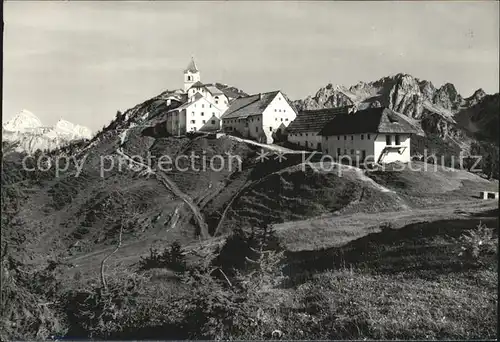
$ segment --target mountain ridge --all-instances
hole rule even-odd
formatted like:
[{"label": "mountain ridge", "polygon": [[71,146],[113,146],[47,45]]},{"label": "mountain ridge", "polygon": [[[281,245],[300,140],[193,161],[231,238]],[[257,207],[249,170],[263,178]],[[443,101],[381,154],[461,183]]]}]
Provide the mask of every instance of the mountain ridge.
[{"label": "mountain ridge", "polygon": [[92,136],[92,131],[87,127],[72,123],[61,118],[54,126],[44,126],[41,120],[33,113],[25,109],[23,109],[15,116],[2,125],[2,130],[3,140],[16,144],[19,151],[23,150],[29,153],[33,153],[38,150],[53,150],[73,141],[83,139],[90,139]]}]

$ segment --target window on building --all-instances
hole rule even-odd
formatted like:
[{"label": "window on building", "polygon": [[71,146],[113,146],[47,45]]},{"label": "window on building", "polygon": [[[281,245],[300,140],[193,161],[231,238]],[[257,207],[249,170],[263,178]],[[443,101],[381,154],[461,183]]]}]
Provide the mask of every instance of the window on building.
[{"label": "window on building", "polygon": [[211,120],[211,124],[214,125],[216,124],[216,120]]},{"label": "window on building", "polygon": [[203,109],[205,107],[203,103],[202,106]]},{"label": "window on building", "polygon": [[205,124],[206,122],[206,120],[202,120],[202,123]]},{"label": "window on building", "polygon": [[367,134],[367,139],[370,140],[371,139],[370,134]]},{"label": "window on building", "polygon": [[199,113],[202,115],[200,116],[204,116],[204,112]]},{"label": "window on building", "polygon": [[209,108],[212,108],[212,104],[211,105],[210,103]]},{"label": "window on building", "polygon": [[274,109],[275,112],[277,112],[277,109]]},{"label": "window on building", "polygon": [[281,122],[283,122],[283,118],[281,118]]},{"label": "window on building", "polygon": [[354,149],[351,149],[350,152],[351,155],[354,155]]},{"label": "window on building", "polygon": [[217,100],[219,99],[219,96],[217,96],[213,97]]},{"label": "window on building", "polygon": [[195,112],[193,110],[192,115],[193,116],[195,116]]},{"label": "window on building", "polygon": [[308,133],[305,133],[306,138],[308,135]]},{"label": "window on building", "polygon": [[337,136],[337,140],[340,140],[340,136]]},{"label": "window on building", "polygon": [[195,120],[191,120],[191,123],[194,124],[195,124]]},{"label": "window on building", "polygon": [[339,148],[337,148],[337,155],[340,156],[341,154],[341,149]]},{"label": "window on building", "polygon": [[345,140],[347,140],[347,136],[345,134],[344,139]]},{"label": "window on building", "polygon": [[269,127],[269,131],[272,132],[272,127]]},{"label": "window on building", "polygon": [[326,147],[325,152],[327,155],[328,153],[328,149]]},{"label": "window on building", "polygon": [[281,112],[281,109],[279,109],[279,112]]},{"label": "window on building", "polygon": [[279,118],[275,118],[275,121],[279,120],[277,119]]},{"label": "window on building", "polygon": [[285,118],[285,121],[288,121],[288,118]]},{"label": "window on building", "polygon": [[259,131],[257,126],[256,128],[255,126],[255,131],[258,132]]},{"label": "window on building", "polygon": [[391,136],[392,135],[386,135],[386,145],[392,145]]},{"label": "window on building", "polygon": [[400,144],[400,137],[397,133],[395,136],[395,145],[399,146]]},{"label": "window on building", "polygon": [[218,104],[218,102],[219,101],[215,100],[215,104]]},{"label": "window on building", "polygon": [[326,135],[325,140],[328,141],[328,136],[327,137]]},{"label": "window on building", "polygon": [[364,136],[365,135],[361,134],[361,140],[364,140]]},{"label": "window on building", "polygon": [[191,81],[191,76],[187,76],[187,80],[190,81]]},{"label": "window on building", "polygon": [[347,149],[344,149],[344,155],[347,155]]},{"label": "window on building", "polygon": [[352,141],[354,137],[352,136],[354,135],[351,135],[351,139]]},{"label": "window on building", "polygon": [[215,112],[212,112],[213,115],[215,115]]}]

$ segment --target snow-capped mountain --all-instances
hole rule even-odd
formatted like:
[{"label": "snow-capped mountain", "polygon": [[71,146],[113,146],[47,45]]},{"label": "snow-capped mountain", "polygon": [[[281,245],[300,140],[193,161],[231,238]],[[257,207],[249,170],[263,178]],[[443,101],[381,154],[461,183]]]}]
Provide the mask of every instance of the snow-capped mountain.
[{"label": "snow-capped mountain", "polygon": [[17,132],[23,132],[32,130],[37,128],[42,127],[42,123],[38,117],[31,112],[27,110],[23,109],[20,113],[18,113],[15,117],[8,121],[3,125],[3,128],[8,131]]},{"label": "snow-capped mountain", "polygon": [[60,147],[74,140],[90,139],[92,135],[91,130],[83,126],[74,124],[62,119],[61,119],[53,126],[44,126],[39,118],[34,114],[27,110],[22,110],[13,118],[3,124],[2,131],[3,140],[18,144],[17,150],[23,150],[29,153],[33,153],[37,150],[52,150]]}]

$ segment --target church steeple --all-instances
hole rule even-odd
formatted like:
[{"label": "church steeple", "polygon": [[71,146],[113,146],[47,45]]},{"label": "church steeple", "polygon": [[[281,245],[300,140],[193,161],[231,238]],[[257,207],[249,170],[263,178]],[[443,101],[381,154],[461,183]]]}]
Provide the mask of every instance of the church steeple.
[{"label": "church steeple", "polygon": [[194,58],[195,57],[192,57],[190,62],[187,67],[184,71],[184,91],[186,91],[195,83],[199,81],[200,81],[200,72],[196,65]]},{"label": "church steeple", "polygon": [[195,73],[199,71],[197,67],[195,62],[194,57],[192,57],[190,62],[188,66],[185,70],[185,72],[188,72]]}]

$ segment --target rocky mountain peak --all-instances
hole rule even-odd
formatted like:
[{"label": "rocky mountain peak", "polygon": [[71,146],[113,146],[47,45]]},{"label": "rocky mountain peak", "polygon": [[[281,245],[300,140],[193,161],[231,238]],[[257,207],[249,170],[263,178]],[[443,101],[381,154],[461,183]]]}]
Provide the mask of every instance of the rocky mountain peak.
[{"label": "rocky mountain peak", "polygon": [[464,100],[452,83],[446,83],[437,89],[431,81],[419,79],[407,73],[398,73],[370,82],[361,81],[351,86],[333,86],[331,82],[318,90],[314,96],[309,96],[303,100],[299,100],[294,103],[298,110],[329,108],[338,106],[355,105],[360,109],[377,106],[385,106],[416,119],[420,119],[430,113],[434,113],[444,117],[450,118],[465,107],[469,107],[481,101],[486,95],[482,89],[478,89],[470,98]]},{"label": "rocky mountain peak", "polygon": [[451,110],[457,110],[462,102],[462,98],[456,89],[454,85],[450,83],[446,83],[436,91],[433,101],[436,104],[446,109]]},{"label": "rocky mountain peak", "polygon": [[36,115],[29,111],[25,109],[23,109],[15,116],[4,124],[3,127],[5,130],[15,132],[23,132],[31,130],[42,127],[42,123],[40,119]]},{"label": "rocky mountain peak", "polygon": [[472,97],[481,99],[485,97],[488,94],[481,88],[480,88],[476,90],[472,96]]}]

